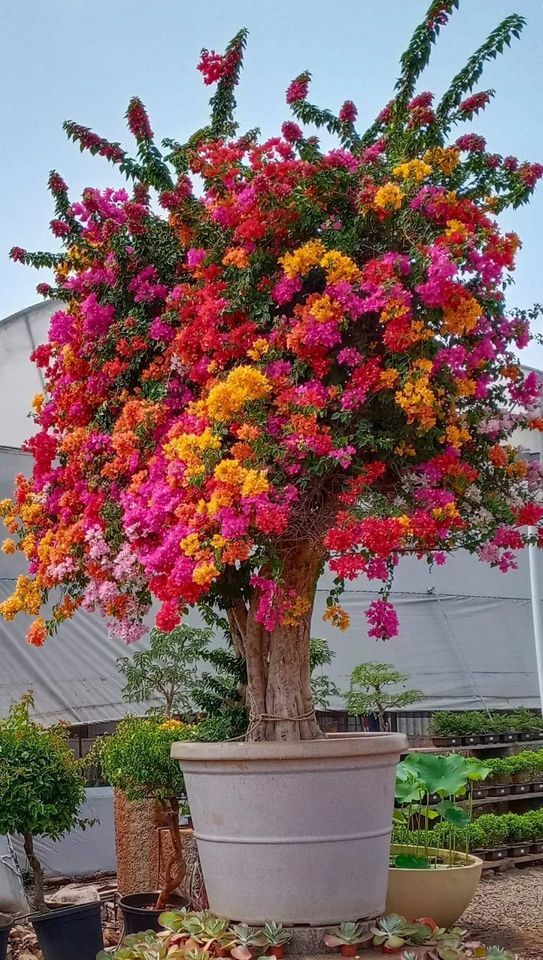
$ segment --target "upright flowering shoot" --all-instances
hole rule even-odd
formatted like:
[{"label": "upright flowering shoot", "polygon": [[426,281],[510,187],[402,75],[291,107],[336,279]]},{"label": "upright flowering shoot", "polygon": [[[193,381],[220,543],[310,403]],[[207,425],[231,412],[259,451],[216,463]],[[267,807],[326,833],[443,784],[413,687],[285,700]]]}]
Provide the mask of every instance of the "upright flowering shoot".
[{"label": "upright flowering shoot", "polygon": [[[439,102],[415,89],[439,31],[457,4],[454,0],[435,0],[405,53],[394,97],[364,134],[356,130],[357,106],[348,99],[336,114],[309,103],[310,73],[301,73],[289,86],[286,99],[295,117],[283,123],[282,134],[262,142],[254,131],[239,135],[233,112],[246,35],[238,33],[223,55],[205,50],[198,68],[206,84],[215,85],[210,122],[184,144],[168,141],[159,150],[142,101],[132,99],[126,117],[137,146],[135,158],[79,124],[65,124],[70,138],[113,163],[128,180],[129,189],[88,190],[74,203],[58,173],[49,178],[56,210],[51,230],[64,246],[60,254],[32,254],[14,247],[13,259],[53,269],[54,285],[40,284],[40,292],[63,303],[52,317],[48,342],[33,353],[46,387],[33,403],[38,432],[26,445],[34,458],[32,479],[18,478],[15,500],[1,505],[10,536],[3,549],[24,551],[29,569],[1,610],[7,619],[22,611],[37,617],[28,637],[36,645],[77,609],[100,610],[127,641],[137,638],[153,598],[160,604],[156,625],[169,632],[190,607],[198,604],[226,610],[234,643],[247,660],[253,738],[317,737],[309,681],[309,631],[317,578],[327,562],[337,578],[325,618],[344,629],[349,620],[339,601],[345,582],[363,574],[380,585],[381,596],[367,611],[369,635],[382,639],[399,631],[389,596],[395,565],[406,552],[441,563],[452,549],[465,548],[506,570],[534,526],[543,539],[540,468],[522,461],[509,440],[516,427],[540,429],[541,386],[534,374],[523,374],[514,351],[530,340],[526,314],[506,312],[505,297],[519,240],[500,230],[495,214],[528,201],[543,167],[490,153],[476,134],[457,136],[457,126],[486,106],[492,93],[473,90],[484,64],[521,32],[522,18],[511,15],[489,36]],[[327,151],[303,131],[307,123],[335,134],[339,144]]]}]

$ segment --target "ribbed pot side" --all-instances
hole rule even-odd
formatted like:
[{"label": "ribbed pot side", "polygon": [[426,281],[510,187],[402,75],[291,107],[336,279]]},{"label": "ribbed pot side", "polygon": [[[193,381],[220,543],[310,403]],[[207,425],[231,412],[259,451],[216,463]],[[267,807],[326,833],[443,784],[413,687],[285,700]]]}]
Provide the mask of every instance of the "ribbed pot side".
[{"label": "ribbed pot side", "polygon": [[218,915],[254,924],[273,919],[284,924],[327,924],[378,916],[385,908],[396,764],[408,744],[404,735],[375,733],[290,742],[223,743],[175,743],[171,755],[179,761],[184,776],[210,907]]}]

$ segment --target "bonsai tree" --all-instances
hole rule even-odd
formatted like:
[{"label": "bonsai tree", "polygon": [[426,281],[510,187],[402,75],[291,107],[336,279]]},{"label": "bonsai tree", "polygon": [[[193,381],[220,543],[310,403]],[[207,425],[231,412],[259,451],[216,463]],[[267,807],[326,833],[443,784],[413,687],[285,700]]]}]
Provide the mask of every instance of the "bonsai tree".
[{"label": "bonsai tree", "polygon": [[17,834],[21,836],[25,853],[33,876],[33,895],[36,909],[43,912],[47,909],[44,898],[43,869],[34,848],[35,837],[57,838],[83,822],[78,819],[78,812],[85,796],[84,783],[80,765],[67,742],[68,730],[60,726],[44,727],[30,718],[30,709],[34,703],[30,691],[11,707],[7,718],[0,719],[0,834]]},{"label": "bonsai tree", "polygon": [[156,909],[165,909],[170,896],[183,882],[185,871],[179,822],[180,800],[185,794],[184,780],[177,763],[170,758],[171,743],[181,740],[197,739],[197,727],[174,719],[128,717],[120,722],[115,733],[102,739],[98,747],[100,761],[108,782],[114,787],[120,789],[130,801],[152,798],[158,800],[164,810],[171,843],[171,855],[166,865],[164,882],[156,903]]},{"label": "bonsai tree", "polygon": [[151,629],[149,649],[137,652],[131,657],[118,658],[117,665],[127,682],[123,690],[123,700],[132,703],[143,702],[158,698],[162,702],[148,711],[166,718],[187,713],[193,708],[192,695],[196,681],[198,661],[205,657],[211,634],[210,629],[202,629],[182,625],[169,632]]},{"label": "bonsai tree", "polygon": [[[324,619],[342,628],[349,622],[339,600],[346,581],[363,575],[382,584],[381,594],[366,610],[370,635],[381,640],[398,633],[398,619],[389,597],[395,565],[405,553],[443,564],[449,552],[464,548],[503,570],[515,565],[515,550],[542,538],[539,466],[524,461],[509,442],[515,428],[540,429],[541,388],[535,372],[523,372],[515,351],[529,342],[528,312],[505,309],[519,237],[501,231],[495,215],[528,201],[543,167],[488,151],[483,137],[456,129],[488,105],[494,91],[477,88],[484,65],[519,36],[525,21],[515,13],[501,22],[453,79],[439,100],[417,87],[439,34],[459,0],[432,0],[404,55],[392,100],[366,129],[357,126],[357,107],[348,99],[336,113],[310,102],[310,72],[302,72],[290,83],[285,97],[293,115],[275,137],[262,142],[257,130],[238,131],[234,101],[248,33],[241,29],[222,54],[204,49],[197,69],[213,91],[209,121],[186,140],[157,144],[143,103],[134,97],[126,110],[135,155],[72,120],[64,124],[69,139],[109,161],[128,186],[87,190],[74,202],[62,177],[53,171],[48,179],[55,209],[50,228],[62,247],[55,254],[11,250],[13,260],[52,270],[53,283],[40,283],[38,291],[63,303],[51,319],[48,342],[33,351],[46,387],[33,401],[38,433],[26,444],[35,461],[31,478],[19,477],[15,501],[2,504],[7,526],[30,566],[0,610],[8,620],[21,611],[37,616],[27,638],[37,645],[77,608],[102,611],[117,634],[129,641],[141,636],[153,600],[158,601],[157,628],[171,632],[192,605],[220,608],[228,618],[236,651],[246,658],[251,740],[319,738],[311,689],[309,640],[317,580],[327,562],[336,578]],[[307,125],[335,136],[338,145],[324,149]],[[56,600],[48,620],[38,614],[54,588]]]},{"label": "bonsai tree", "polygon": [[409,678],[392,668],[389,664],[372,662],[358,664],[353,670],[351,676],[351,687],[344,697],[349,715],[361,717],[372,713],[379,719],[379,730],[384,731],[389,730],[389,723],[386,716],[387,711],[400,709],[421,700],[423,696],[422,690],[406,690],[388,689],[404,686]]},{"label": "bonsai tree", "polygon": [[315,706],[327,710],[331,697],[338,697],[342,695],[337,685],[323,671],[323,667],[331,665],[335,656],[326,639],[313,637],[310,640],[310,654],[311,690]]}]

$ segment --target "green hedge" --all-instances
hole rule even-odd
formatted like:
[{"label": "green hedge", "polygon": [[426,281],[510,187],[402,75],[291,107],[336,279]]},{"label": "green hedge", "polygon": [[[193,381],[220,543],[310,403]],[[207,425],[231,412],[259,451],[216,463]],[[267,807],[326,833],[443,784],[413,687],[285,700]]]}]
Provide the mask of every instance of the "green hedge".
[{"label": "green hedge", "polygon": [[[429,834],[432,845],[448,847],[452,829],[456,836],[456,848],[481,849],[511,845],[515,843],[543,841],[543,809],[520,814],[508,813],[500,815],[486,814],[480,816],[465,828],[454,828],[446,822],[439,823]],[[392,842],[424,846],[427,836],[426,830],[413,831],[400,824],[394,824]]]},{"label": "green hedge", "polygon": [[512,732],[537,734],[543,730],[543,717],[526,709],[520,709],[509,713],[493,714],[483,711],[443,711],[435,713],[431,718],[429,730],[431,736],[469,736],[508,733]]},{"label": "green hedge", "polygon": [[538,779],[543,773],[543,749],[539,750],[526,750],[511,756],[492,759],[485,759],[483,764],[491,770],[488,778],[500,783],[507,777],[520,776],[521,779],[529,780],[533,778]]}]

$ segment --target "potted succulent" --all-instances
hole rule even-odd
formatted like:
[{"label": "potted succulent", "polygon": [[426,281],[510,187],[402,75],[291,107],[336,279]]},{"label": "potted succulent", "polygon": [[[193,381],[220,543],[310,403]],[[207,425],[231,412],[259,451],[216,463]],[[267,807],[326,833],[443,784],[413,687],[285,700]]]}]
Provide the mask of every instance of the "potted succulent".
[{"label": "potted succulent", "polygon": [[[396,821],[417,828],[422,838],[421,844],[393,844],[387,900],[387,911],[405,916],[413,916],[421,913],[432,918],[442,927],[450,927],[464,911],[473,897],[481,875],[482,861],[461,848],[455,830],[469,827],[472,811],[472,783],[485,779],[489,770],[478,761],[455,754],[444,756],[419,753],[410,755],[398,765],[396,796]],[[430,826],[438,820],[452,828],[447,849],[436,847],[436,834]],[[440,797],[439,803],[432,807],[430,798],[435,794]]]},{"label": "potted succulent", "polygon": [[[94,960],[103,943],[99,902],[85,903],[61,909],[49,909],[45,901],[43,869],[33,844],[37,837],[58,838],[75,827],[89,825],[77,816],[86,794],[81,768],[67,742],[68,729],[61,726],[44,727],[30,717],[30,711],[33,705],[32,693],[28,693],[12,706],[7,717],[0,720],[0,834],[13,834],[21,837],[32,876],[32,896],[36,912],[32,920],[45,960],[73,960],[74,947],[79,960]],[[2,938],[8,940],[5,931]]]},{"label": "potted succulent", "polygon": [[166,865],[164,882],[161,891],[147,891],[122,897],[120,901],[126,933],[135,933],[141,930],[158,929],[158,917],[169,904],[181,906],[189,901],[175,896],[174,892],[182,885],[185,873],[179,820],[181,799],[185,793],[183,777],[178,766],[170,757],[171,744],[184,738],[195,739],[197,735],[197,725],[183,723],[172,718],[166,719],[159,716],[142,718],[128,717],[119,723],[115,733],[98,741],[99,758],[108,782],[124,793],[129,800],[156,799],[162,807],[169,832],[171,851],[170,860]]},{"label": "potted succulent", "polygon": [[251,960],[255,955],[255,950],[264,947],[267,942],[261,930],[255,928],[242,923],[233,925],[230,931],[235,941],[235,945],[231,951],[231,954],[234,960]]},{"label": "potted succulent", "polygon": [[[366,614],[369,636],[384,640],[400,630],[390,595],[395,564],[406,554],[440,561],[459,547],[501,561],[504,537],[521,545],[536,540],[529,531],[542,516],[536,470],[529,473],[509,443],[512,431],[533,426],[538,387],[536,374],[523,370],[513,351],[527,336],[527,313],[506,318],[502,287],[509,283],[518,239],[502,234],[492,212],[527,202],[541,173],[539,166],[486,154],[484,141],[471,132],[458,138],[458,124],[486,106],[491,93],[473,93],[484,65],[521,32],[523,19],[513,14],[500,24],[432,107],[432,94],[414,95],[442,27],[457,5],[454,0],[432,0],[401,61],[393,100],[364,132],[356,129],[356,106],[348,100],[336,115],[310,102],[308,71],[291,82],[286,96],[293,115],[275,139],[261,143],[256,130],[238,135],[234,109],[247,35],[242,29],[221,54],[204,50],[198,67],[206,84],[215,85],[209,122],[183,143],[167,140],[161,151],[142,102],[134,97],[126,111],[136,156],[71,121],[65,131],[83,148],[107,157],[128,178],[131,192],[88,189],[75,204],[58,174],[50,175],[60,253],[11,252],[19,262],[52,268],[53,284],[40,289],[63,304],[53,315],[47,343],[33,354],[44,378],[44,396],[36,402],[33,474],[19,479],[15,501],[0,506],[31,567],[0,611],[34,613],[56,591],[53,617],[29,627],[34,644],[81,606],[103,612],[127,641],[139,637],[156,600],[158,629],[173,630],[189,607],[221,608],[229,620],[233,644],[247,663],[248,742],[204,744],[182,741],[173,750],[184,771],[210,905],[216,913],[257,923],[272,915],[278,922],[331,924],[380,913],[384,906],[395,769],[406,738],[388,733],[324,738],[316,718],[311,688],[309,644],[317,581],[327,562],[335,577],[325,621],[346,628],[350,618],[339,602],[347,582],[364,573],[381,585]],[[338,147],[322,147],[313,135],[315,126],[334,136]],[[342,825],[341,838],[329,838],[331,808]],[[515,422],[494,415],[515,403]],[[343,866],[328,884],[330,858]],[[250,815],[240,816],[240,796]]]},{"label": "potted succulent", "polygon": [[262,931],[262,936],[265,941],[267,956],[274,956],[280,960],[284,955],[285,946],[292,938],[292,934],[284,928],[282,924],[272,921],[265,924]]},{"label": "potted succulent", "polygon": [[324,935],[324,941],[325,945],[331,948],[335,948],[339,947],[341,954],[345,956],[356,956],[360,945],[371,941],[373,936],[372,932],[367,930],[362,924],[353,922],[343,922],[335,928]]},{"label": "potted succulent", "polygon": [[416,922],[408,922],[405,917],[392,913],[379,919],[376,924],[371,930],[371,935],[376,946],[380,946],[383,953],[388,954],[395,953],[409,942],[418,944],[428,942],[434,934],[434,930],[425,924]]}]

